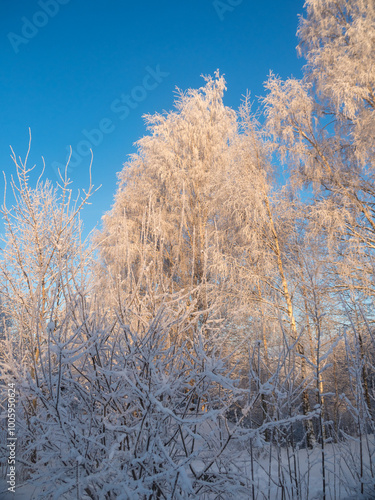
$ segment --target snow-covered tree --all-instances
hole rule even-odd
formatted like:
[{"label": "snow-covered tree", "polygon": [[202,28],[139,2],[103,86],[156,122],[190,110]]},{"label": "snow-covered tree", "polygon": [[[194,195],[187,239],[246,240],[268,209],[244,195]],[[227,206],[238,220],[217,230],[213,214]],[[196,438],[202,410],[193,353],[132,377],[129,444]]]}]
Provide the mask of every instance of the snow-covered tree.
[{"label": "snow-covered tree", "polygon": [[[237,128],[236,113],[223,105],[224,78],[217,74],[215,78],[207,77],[205,86],[197,90],[179,91],[174,110],[168,113],[146,116],[146,124],[150,133],[136,143],[138,150],[125,165],[119,176],[120,182],[113,209],[104,217],[104,227],[100,236],[102,261],[106,279],[110,275],[121,291],[120,295],[127,294],[134,306],[141,304],[142,314],[154,313],[160,304],[167,296],[179,291],[185,291],[187,304],[194,301],[198,310],[207,311],[221,301],[219,290],[223,289],[226,281],[219,264],[222,260],[222,241],[217,227],[220,210],[216,194],[223,175],[230,175],[230,150]],[[147,290],[148,299],[153,296],[154,300],[146,305],[142,298]],[[205,323],[208,319],[208,311],[200,319]]]},{"label": "snow-covered tree", "polygon": [[76,300],[80,293],[87,285],[89,254],[84,248],[81,238],[81,223],[79,219],[79,213],[93,192],[91,181],[88,191],[73,203],[68,177],[61,177],[61,185],[56,188],[48,181],[43,182],[40,175],[35,188],[31,187],[29,182],[30,172],[34,169],[27,166],[30,144],[24,163],[13,154],[16,176],[11,179],[10,186],[14,200],[11,209],[4,203],[1,209],[5,227],[0,264],[1,291],[5,310],[12,318],[12,325],[19,335],[23,350],[34,370],[36,378],[43,367],[43,362],[40,357],[42,344],[46,344],[51,334],[63,320],[67,305]]},{"label": "snow-covered tree", "polygon": [[308,0],[306,4],[307,16],[301,19],[298,34],[300,38],[299,51],[307,60],[302,81],[292,78],[285,81],[271,75],[265,86],[269,92],[264,101],[267,118],[267,126],[289,168],[292,181],[298,185],[313,186],[315,204],[311,205],[309,218],[311,230],[317,234],[323,231],[326,244],[330,251],[327,259],[330,263],[326,270],[330,275],[332,293],[343,293],[350,289],[361,302],[374,295],[373,262],[375,237],[374,186],[375,177],[374,148],[375,116],[375,53],[374,48],[375,5],[370,1],[355,0],[351,1]]},{"label": "snow-covered tree", "polygon": [[[93,192],[91,181],[87,192],[73,202],[69,179],[63,173],[57,187],[41,178],[31,187],[31,169],[13,154],[16,174],[6,186],[15,200],[10,208],[6,196],[1,211],[5,225],[0,261],[0,319],[11,318],[0,325],[0,390],[5,392],[8,382],[16,383],[17,414],[18,478],[37,486],[37,498],[146,499],[315,498],[372,497],[374,490],[375,345],[373,328],[375,219],[374,122],[374,4],[369,0],[306,0],[306,16],[299,25],[300,51],[307,60],[302,80],[283,80],[271,75],[266,85],[265,122],[255,120],[248,95],[237,112],[224,105],[225,79],[217,73],[198,90],[178,91],[174,111],[145,117],[149,133],[136,143],[137,151],[124,166],[112,210],[104,216],[104,226],[92,245],[82,241],[80,212]],[[283,188],[275,181],[274,170],[281,156],[290,171]],[[0,465],[6,470],[6,439],[2,439]],[[1,424],[6,414],[6,397],[0,398]]]},{"label": "snow-covered tree", "polygon": [[[276,140],[280,150],[287,159],[294,180],[314,187],[318,203],[316,221],[337,241],[345,240],[345,246],[340,248],[349,260],[337,260],[343,280],[360,290],[373,294],[374,288],[371,260],[375,241],[374,195],[375,165],[374,161],[375,109],[375,66],[374,37],[375,7],[373,1],[359,0],[347,1],[307,0],[307,17],[301,19],[298,32],[300,39],[299,49],[307,60],[302,81],[291,78],[285,81],[271,75],[266,85],[269,92],[265,100],[269,130]],[[353,280],[353,274],[349,269],[355,259],[362,278],[360,282]]]}]

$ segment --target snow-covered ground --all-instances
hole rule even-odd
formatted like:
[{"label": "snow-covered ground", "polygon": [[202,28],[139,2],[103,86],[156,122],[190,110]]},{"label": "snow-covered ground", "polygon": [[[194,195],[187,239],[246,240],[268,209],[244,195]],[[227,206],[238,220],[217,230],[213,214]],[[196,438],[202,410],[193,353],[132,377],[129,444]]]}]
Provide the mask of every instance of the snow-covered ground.
[{"label": "snow-covered ground", "polygon": [[[314,450],[303,449],[293,452],[293,450],[284,448],[280,449],[273,447],[270,460],[270,450],[262,449],[255,453],[253,469],[255,496],[256,500],[267,499],[275,500],[290,499],[317,500],[323,498],[322,451],[318,445]],[[369,496],[369,481],[364,480],[364,495],[361,495],[360,480],[358,476],[360,471],[359,450],[360,445],[359,441],[352,440],[348,442],[337,444],[327,444],[325,450],[325,464],[326,500],[341,500],[368,499],[375,498],[375,488],[373,479],[373,495]],[[369,473],[369,454],[364,451],[363,470]],[[247,460],[245,467],[247,477],[251,477],[251,463]],[[370,446],[372,456],[374,452],[374,439],[370,435]],[[366,444],[363,439],[363,448],[366,449]],[[283,487],[278,485],[283,482]]]}]

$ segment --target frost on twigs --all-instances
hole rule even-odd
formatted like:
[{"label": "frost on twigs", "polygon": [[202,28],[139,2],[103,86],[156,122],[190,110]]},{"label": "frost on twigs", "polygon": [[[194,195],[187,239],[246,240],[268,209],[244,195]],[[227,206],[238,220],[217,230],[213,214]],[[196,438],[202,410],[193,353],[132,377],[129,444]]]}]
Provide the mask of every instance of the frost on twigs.
[{"label": "frost on twigs", "polygon": [[[148,134],[137,142],[137,150],[122,170],[114,203],[92,245],[82,241],[80,211],[93,191],[92,185],[74,202],[66,170],[56,187],[41,178],[31,188],[30,169],[13,155],[16,171],[10,183],[15,201],[13,208],[1,207],[6,229],[0,261],[0,331],[1,413],[6,416],[7,384],[15,384],[19,478],[36,488],[34,498],[157,499],[323,498],[373,498],[374,489],[375,341],[374,332],[374,251],[375,247],[373,54],[372,45],[373,1],[307,0],[307,19],[301,19],[299,34],[307,63],[302,80],[270,77],[264,102],[266,121],[252,112],[249,94],[236,111],[224,105],[225,82],[223,76],[207,77],[202,88],[179,91],[173,111],[145,117]],[[0,427],[1,466],[6,468],[6,434]],[[286,167],[283,187],[277,181],[278,155]],[[368,72],[356,55],[363,56]]]}]

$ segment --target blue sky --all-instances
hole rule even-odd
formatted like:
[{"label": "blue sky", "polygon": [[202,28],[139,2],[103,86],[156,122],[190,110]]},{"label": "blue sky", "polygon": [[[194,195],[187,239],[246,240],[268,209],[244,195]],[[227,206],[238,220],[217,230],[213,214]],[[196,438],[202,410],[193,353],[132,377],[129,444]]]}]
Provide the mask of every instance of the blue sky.
[{"label": "blue sky", "polygon": [[[303,2],[296,0],[213,0],[191,0],[183,2],[153,1],[55,0],[2,0],[0,8],[1,94],[0,170],[9,175],[14,172],[9,146],[13,147],[17,155],[24,156],[28,143],[28,127],[33,135],[30,162],[37,164],[39,174],[43,155],[46,163],[45,176],[56,181],[56,165],[65,163],[69,145],[73,147],[74,156],[70,173],[74,190],[87,187],[89,158],[87,151],[90,144],[94,154],[92,173],[94,185],[102,185],[83,214],[86,232],[94,227],[112,204],[117,182],[116,173],[120,171],[129,154],[135,151],[134,142],[146,133],[142,115],[172,109],[175,87],[183,89],[203,86],[202,74],[214,74],[216,69],[225,74],[228,88],[225,98],[226,105],[236,108],[248,89],[254,98],[264,94],[263,85],[270,70],[284,78],[292,75],[300,78],[303,61],[296,56],[298,14],[303,14]],[[3,182],[0,178],[0,196],[3,191]]]}]

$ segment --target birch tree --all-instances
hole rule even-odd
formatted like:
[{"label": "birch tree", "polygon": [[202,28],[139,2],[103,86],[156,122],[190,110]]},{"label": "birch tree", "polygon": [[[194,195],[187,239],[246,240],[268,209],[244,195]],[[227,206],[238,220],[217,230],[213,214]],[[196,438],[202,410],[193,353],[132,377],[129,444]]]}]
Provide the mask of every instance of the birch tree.
[{"label": "birch tree", "polygon": [[[300,40],[299,51],[307,61],[302,80],[291,78],[284,81],[272,74],[266,83],[267,95],[264,100],[268,129],[282,158],[288,166],[292,182],[299,187],[312,188],[315,203],[311,207],[310,227],[317,234],[320,230],[325,234],[332,271],[332,292],[354,294],[363,304],[374,295],[373,267],[374,237],[374,194],[375,167],[374,159],[375,103],[374,99],[375,83],[375,63],[374,40],[375,12],[373,2],[358,0],[351,1],[307,0],[306,5],[306,16],[301,18],[298,33]],[[367,373],[363,372],[363,385],[368,386]],[[320,316],[315,314],[315,324],[319,326],[316,318]]]},{"label": "birch tree", "polygon": [[[299,51],[307,60],[302,81],[291,78],[284,81],[272,74],[266,84],[269,94],[264,98],[269,130],[280,146],[281,153],[287,160],[293,179],[300,183],[313,186],[318,201],[320,226],[339,242],[345,241],[344,252],[349,261],[337,261],[342,278],[367,294],[373,294],[374,286],[372,276],[371,256],[374,248],[374,176],[375,90],[375,65],[374,38],[375,8],[372,1],[355,0],[350,2],[323,0],[310,0],[306,2],[307,16],[301,19],[298,34],[300,38]],[[362,278],[355,286],[348,266],[356,259]],[[357,258],[362,255],[361,264]]]},{"label": "birch tree", "polygon": [[197,90],[179,91],[174,110],[168,113],[145,117],[150,134],[138,141],[137,146],[138,150],[125,165],[119,176],[120,181],[113,208],[104,218],[104,226],[101,236],[101,252],[104,268],[113,278],[122,281],[122,290],[131,295],[146,289],[161,298],[183,289],[193,301],[196,296],[198,310],[208,310],[214,303],[221,278],[215,273],[214,264],[220,256],[220,241],[216,227],[220,209],[214,202],[217,180],[221,171],[228,169],[230,145],[236,132],[236,115],[234,111],[224,106],[222,99],[225,88],[225,79],[217,74],[215,79],[207,78],[205,86]]}]

